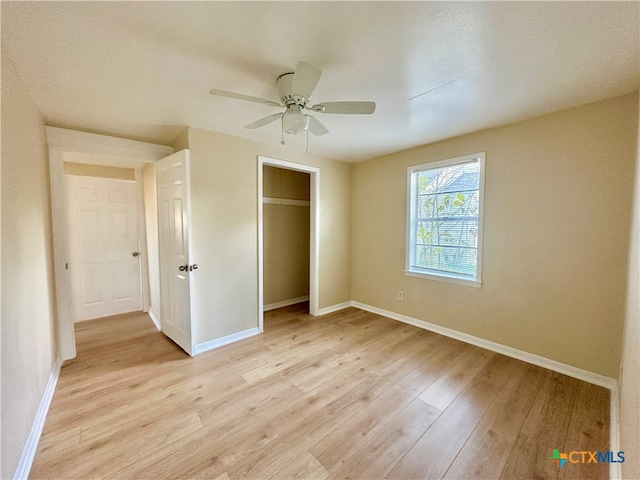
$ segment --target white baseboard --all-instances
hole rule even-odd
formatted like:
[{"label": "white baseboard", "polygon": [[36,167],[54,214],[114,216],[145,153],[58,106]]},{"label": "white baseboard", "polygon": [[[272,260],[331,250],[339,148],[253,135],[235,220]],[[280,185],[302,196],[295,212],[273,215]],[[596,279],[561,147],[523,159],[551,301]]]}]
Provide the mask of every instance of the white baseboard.
[{"label": "white baseboard", "polygon": [[58,357],[54,363],[39,406],[30,432],[24,447],[16,470],[14,476],[15,480],[24,480],[28,479],[31,467],[36,454],[37,448],[43,429],[59,376],[62,362]]},{"label": "white baseboard", "polygon": [[263,310],[264,312],[279,308],[285,307],[299,303],[309,300],[309,296],[303,296],[299,297],[264,305]]},{"label": "white baseboard", "polygon": [[318,310],[318,316],[319,316],[335,312],[336,311],[341,310],[348,307],[353,306],[353,302],[352,301],[349,301],[322,308]]},{"label": "white baseboard", "polygon": [[148,312],[147,312],[157,329],[160,331],[162,330],[161,326],[161,322],[159,317],[153,309],[154,308],[149,308]]},{"label": "white baseboard", "polygon": [[352,301],[351,306],[387,317],[452,338],[532,364],[581,380],[609,389],[618,388],[616,379],[601,375],[530,353],[444,327],[411,317],[358,302]]},{"label": "white baseboard", "polygon": [[258,334],[262,332],[256,327],[249,329],[206,342],[195,345],[194,355],[195,355],[241,340],[245,339]]},{"label": "white baseboard", "polygon": [[[619,414],[619,390],[618,390],[617,381],[615,386],[610,389],[610,451],[617,452],[620,450],[620,431],[619,427],[620,423]],[[610,480],[618,480],[622,479],[621,463],[609,463],[609,476]]]}]

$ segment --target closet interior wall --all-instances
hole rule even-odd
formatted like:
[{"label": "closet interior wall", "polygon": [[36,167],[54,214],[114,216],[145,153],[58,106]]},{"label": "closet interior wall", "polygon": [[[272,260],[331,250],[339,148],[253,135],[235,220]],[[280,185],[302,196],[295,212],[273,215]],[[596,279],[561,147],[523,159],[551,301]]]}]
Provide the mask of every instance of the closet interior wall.
[{"label": "closet interior wall", "polygon": [[306,173],[264,165],[263,174],[263,223],[264,245],[264,309],[268,310],[307,300],[309,296],[310,210],[309,206],[310,194],[310,176]]}]

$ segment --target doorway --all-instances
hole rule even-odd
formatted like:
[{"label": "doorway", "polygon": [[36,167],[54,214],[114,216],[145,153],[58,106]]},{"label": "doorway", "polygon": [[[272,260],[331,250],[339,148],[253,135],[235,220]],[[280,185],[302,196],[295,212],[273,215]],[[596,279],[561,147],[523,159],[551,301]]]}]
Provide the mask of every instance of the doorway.
[{"label": "doorway", "polygon": [[[139,208],[144,209],[146,222],[141,222],[140,231],[140,255],[142,290],[142,310],[148,313],[158,328],[160,324],[153,312],[153,291],[159,291],[157,272],[157,247],[153,246],[154,236],[157,244],[157,227],[155,223],[155,162],[174,152],[172,147],[133,140],[48,126],[47,131],[51,188],[54,250],[54,262],[57,308],[58,353],[62,361],[73,359],[76,355],[74,324],[76,317],[74,306],[71,276],[69,268],[71,248],[68,226],[67,195],[65,181],[65,163],[79,164],[81,168],[105,168],[120,167],[134,170],[138,185],[144,184],[143,192],[145,200],[144,205]],[[152,231],[155,226],[155,233],[148,235],[146,231]],[[145,255],[145,247],[149,248],[149,255]],[[146,202],[148,197],[153,202]],[[146,188],[153,185],[152,189]]]},{"label": "doorway", "polygon": [[264,331],[264,311],[309,300],[309,314],[318,315],[318,260],[319,180],[320,172],[318,168],[259,156],[258,161],[258,289],[259,330]]},{"label": "doorway", "polygon": [[310,229],[309,225],[310,209],[309,190],[310,174],[268,165],[263,165],[263,252],[264,256],[263,265],[264,304],[263,312],[308,301],[309,297],[309,239]]}]

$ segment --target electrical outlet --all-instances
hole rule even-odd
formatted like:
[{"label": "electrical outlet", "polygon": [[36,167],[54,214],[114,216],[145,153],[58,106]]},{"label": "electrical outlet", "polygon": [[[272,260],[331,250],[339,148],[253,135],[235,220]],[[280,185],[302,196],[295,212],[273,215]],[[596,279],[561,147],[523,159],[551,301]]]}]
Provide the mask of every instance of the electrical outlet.
[{"label": "electrical outlet", "polygon": [[403,291],[399,290],[397,292],[397,300],[399,301],[403,301],[404,299],[404,295]]}]

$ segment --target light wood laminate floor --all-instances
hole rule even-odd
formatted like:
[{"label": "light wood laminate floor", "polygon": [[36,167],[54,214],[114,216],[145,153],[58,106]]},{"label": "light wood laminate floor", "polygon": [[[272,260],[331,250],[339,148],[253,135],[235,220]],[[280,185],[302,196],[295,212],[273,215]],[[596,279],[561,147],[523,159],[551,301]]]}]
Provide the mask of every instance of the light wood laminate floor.
[{"label": "light wood laminate floor", "polygon": [[274,478],[431,479],[529,479],[608,478],[608,464],[566,464],[561,468],[549,459],[556,447],[560,452],[609,450],[609,394],[608,390],[352,307],[317,319],[306,314],[302,304],[266,313],[264,334],[190,358],[156,330],[148,316],[137,313],[76,324],[78,357],[63,366],[31,473],[31,478],[79,479]]}]

